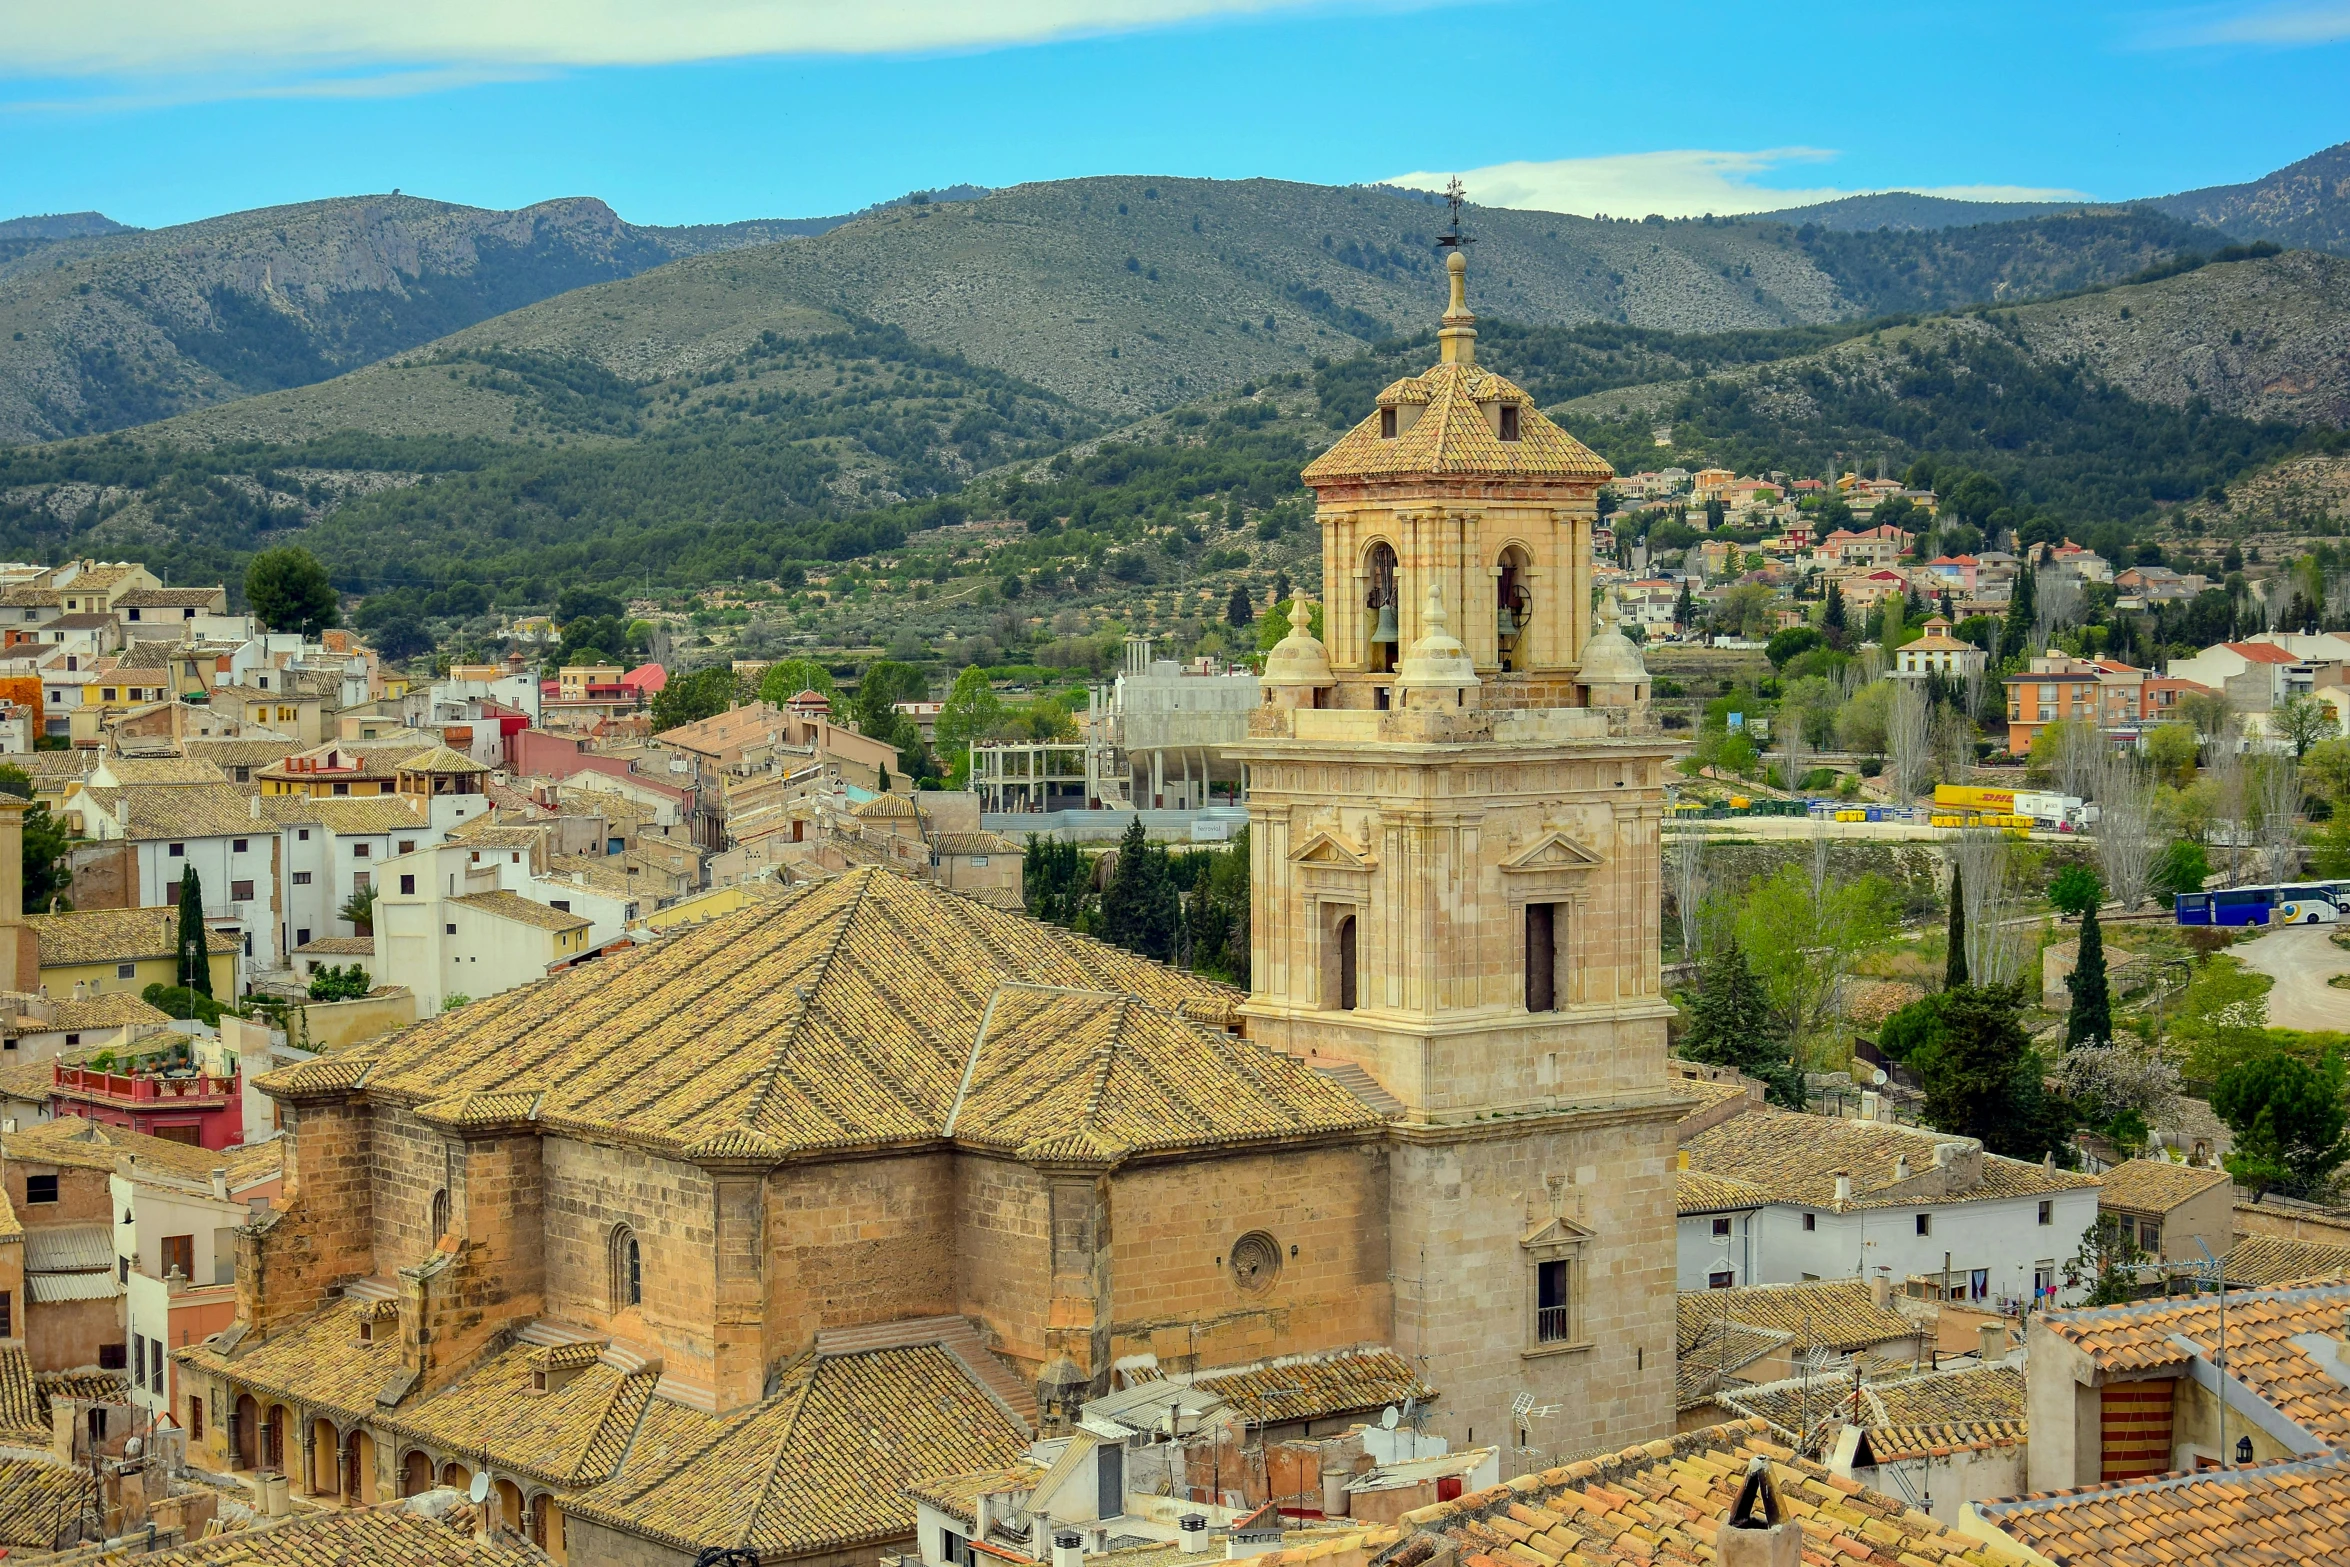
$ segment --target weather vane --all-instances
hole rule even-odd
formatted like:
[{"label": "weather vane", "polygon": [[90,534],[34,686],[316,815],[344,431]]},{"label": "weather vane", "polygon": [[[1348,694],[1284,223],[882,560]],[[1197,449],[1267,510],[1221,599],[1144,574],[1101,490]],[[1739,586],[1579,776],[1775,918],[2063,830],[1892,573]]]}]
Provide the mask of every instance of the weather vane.
[{"label": "weather vane", "polygon": [[1460,221],[1465,192],[1461,180],[1456,176],[1449,181],[1445,194],[1445,199],[1449,214],[1449,226],[1447,232],[1439,236],[1436,243],[1443,248],[1457,248],[1473,242],[1475,237],[1461,233]]}]

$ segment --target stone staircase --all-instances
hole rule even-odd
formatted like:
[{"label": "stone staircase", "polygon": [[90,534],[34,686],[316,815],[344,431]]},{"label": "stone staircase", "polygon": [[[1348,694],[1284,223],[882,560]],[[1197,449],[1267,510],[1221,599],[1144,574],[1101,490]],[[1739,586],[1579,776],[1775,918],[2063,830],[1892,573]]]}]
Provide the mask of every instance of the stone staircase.
[{"label": "stone staircase", "polygon": [[816,1353],[827,1358],[881,1349],[937,1345],[961,1363],[976,1382],[1006,1412],[1031,1431],[1036,1430],[1040,1415],[1033,1388],[988,1348],[969,1319],[957,1315],[914,1319],[820,1331],[816,1337]]}]

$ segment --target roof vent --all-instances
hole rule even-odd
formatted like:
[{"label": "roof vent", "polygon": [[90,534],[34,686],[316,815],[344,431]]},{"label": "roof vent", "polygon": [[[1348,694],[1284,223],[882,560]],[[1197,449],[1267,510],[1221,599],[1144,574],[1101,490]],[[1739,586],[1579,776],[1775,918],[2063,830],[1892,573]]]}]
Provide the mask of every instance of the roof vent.
[{"label": "roof vent", "polygon": [[1834,1200],[1839,1205],[1850,1204],[1853,1193],[1852,1180],[1848,1171],[1837,1171],[1833,1174],[1835,1179],[1834,1192]]},{"label": "roof vent", "polygon": [[1906,1181],[1910,1179],[1912,1173],[1910,1163],[1906,1154],[1897,1156],[1894,1174],[1895,1181]]}]

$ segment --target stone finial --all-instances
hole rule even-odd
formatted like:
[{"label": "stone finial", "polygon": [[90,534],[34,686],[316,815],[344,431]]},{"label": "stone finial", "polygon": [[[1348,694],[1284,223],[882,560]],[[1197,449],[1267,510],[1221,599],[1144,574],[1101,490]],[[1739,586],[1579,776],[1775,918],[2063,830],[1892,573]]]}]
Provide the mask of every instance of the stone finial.
[{"label": "stone finial", "polygon": [[1290,632],[1271,649],[1261,679],[1268,705],[1312,706],[1311,691],[1336,684],[1326,646],[1311,633],[1310,605],[1301,593],[1293,599],[1290,611]]},{"label": "stone finial", "polygon": [[1620,631],[1620,615],[1613,587],[1604,592],[1598,609],[1598,626],[1582,650],[1578,679],[1591,705],[1628,706],[1645,701],[1649,676],[1638,648]]},{"label": "stone finial", "polygon": [[1439,334],[1441,362],[1467,365],[1475,364],[1475,317],[1468,308],[1465,295],[1466,258],[1459,248],[1449,251],[1446,262],[1449,280],[1449,301]]},{"label": "stone finial", "polygon": [[1395,688],[1407,707],[1461,708],[1469,705],[1468,694],[1482,687],[1465,647],[1449,631],[1440,583],[1431,578],[1427,584],[1422,636],[1414,642],[1399,667]]}]

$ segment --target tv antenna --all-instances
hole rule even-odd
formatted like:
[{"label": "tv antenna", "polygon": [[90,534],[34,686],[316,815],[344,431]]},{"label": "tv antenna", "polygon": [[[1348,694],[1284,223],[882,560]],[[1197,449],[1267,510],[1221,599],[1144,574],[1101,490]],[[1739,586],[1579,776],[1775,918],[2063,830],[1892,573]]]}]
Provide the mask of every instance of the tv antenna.
[{"label": "tv antenna", "polygon": [[1448,229],[1436,239],[1439,248],[1457,249],[1475,242],[1473,236],[1461,232],[1461,214],[1465,198],[1465,188],[1456,175],[1449,182],[1445,192],[1445,201],[1449,216]]}]

